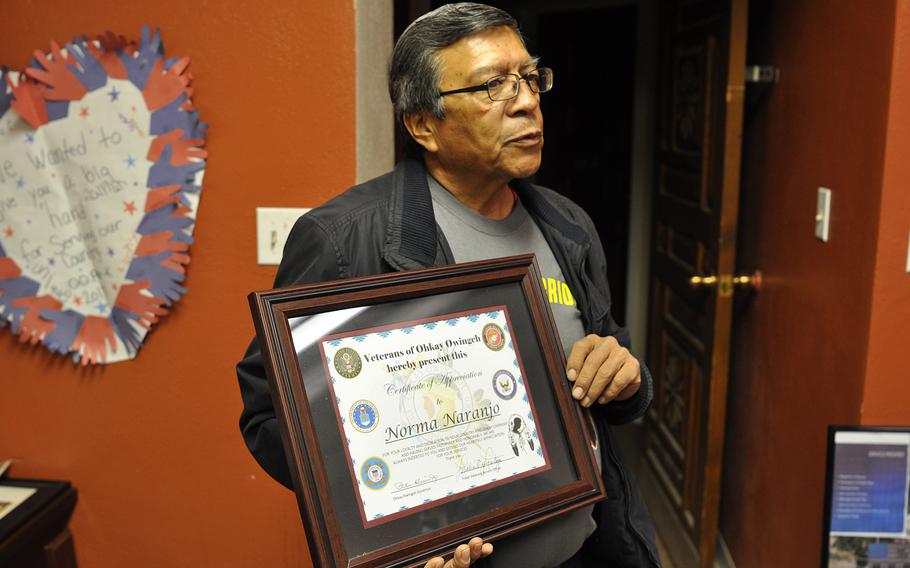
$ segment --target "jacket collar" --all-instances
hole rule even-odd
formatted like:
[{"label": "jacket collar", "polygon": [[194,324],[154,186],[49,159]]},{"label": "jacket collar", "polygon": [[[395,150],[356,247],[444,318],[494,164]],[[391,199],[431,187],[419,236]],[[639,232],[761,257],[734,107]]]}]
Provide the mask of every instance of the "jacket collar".
[{"label": "jacket collar", "polygon": [[[383,258],[398,270],[423,268],[446,263],[444,238],[438,235],[432,201],[426,177],[427,173],[422,160],[406,159],[398,163],[393,173],[393,187],[389,205],[389,223],[383,250]],[[511,184],[529,213],[537,220],[547,224],[568,239],[583,247],[589,245],[589,236],[581,227],[567,219],[551,202],[546,196],[526,179],[519,179]]]}]

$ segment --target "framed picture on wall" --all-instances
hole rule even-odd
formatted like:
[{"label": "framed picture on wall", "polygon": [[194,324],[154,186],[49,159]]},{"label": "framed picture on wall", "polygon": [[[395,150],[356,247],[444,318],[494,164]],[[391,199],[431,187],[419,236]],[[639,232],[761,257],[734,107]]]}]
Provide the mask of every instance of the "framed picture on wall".
[{"label": "framed picture on wall", "polygon": [[877,567],[884,568],[901,567],[910,564],[910,427],[829,426],[824,521],[822,540],[822,567]]},{"label": "framed picture on wall", "polygon": [[46,548],[49,539],[53,539],[65,529],[77,501],[77,492],[68,481],[0,478],[0,566],[18,566],[27,565],[31,553],[37,550],[51,556],[55,554],[55,550]]},{"label": "framed picture on wall", "polygon": [[450,554],[457,545],[476,535],[492,541],[606,497],[592,448],[588,418],[570,395],[564,371],[565,363],[556,328],[540,287],[540,275],[532,255],[255,292],[249,298],[314,564],[321,567],[349,566],[364,567],[421,565],[434,556]]}]

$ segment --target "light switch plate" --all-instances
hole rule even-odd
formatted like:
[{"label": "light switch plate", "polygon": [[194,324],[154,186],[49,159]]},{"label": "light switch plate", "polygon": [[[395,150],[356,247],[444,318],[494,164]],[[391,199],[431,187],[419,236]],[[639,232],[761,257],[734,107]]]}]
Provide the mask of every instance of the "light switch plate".
[{"label": "light switch plate", "polygon": [[257,239],[257,259],[259,265],[278,265],[281,260],[285,243],[291,229],[299,217],[308,212],[310,208],[286,208],[256,207]]},{"label": "light switch plate", "polygon": [[817,208],[815,220],[815,236],[824,242],[828,242],[829,238],[830,213],[832,192],[829,188],[819,187],[817,197]]}]

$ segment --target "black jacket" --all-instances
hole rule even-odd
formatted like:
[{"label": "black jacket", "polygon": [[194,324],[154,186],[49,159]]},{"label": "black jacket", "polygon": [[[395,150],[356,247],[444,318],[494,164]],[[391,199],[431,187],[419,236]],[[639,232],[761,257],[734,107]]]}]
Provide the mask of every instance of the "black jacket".
[{"label": "black jacket", "polygon": [[[443,235],[437,229],[424,166],[420,161],[405,160],[389,173],[352,188],[299,219],[289,235],[275,281],[275,287],[422,268],[453,263],[453,257]],[[653,397],[653,385],[649,370],[642,364],[642,386],[636,395],[625,401],[596,405],[602,452],[602,468],[607,497],[593,512],[599,529],[586,541],[585,552],[612,567],[659,566],[650,518],[631,472],[624,466],[608,424],[624,424],[644,414]],[[548,243],[577,302],[586,332],[615,337],[626,348],[630,343],[628,331],[616,324],[610,314],[610,301],[604,252],[592,222],[584,211],[568,199],[548,189],[517,180],[511,184]],[[275,479],[290,489],[292,485],[258,343],[254,339],[237,369],[244,406],[239,423],[247,446],[262,467]]]}]

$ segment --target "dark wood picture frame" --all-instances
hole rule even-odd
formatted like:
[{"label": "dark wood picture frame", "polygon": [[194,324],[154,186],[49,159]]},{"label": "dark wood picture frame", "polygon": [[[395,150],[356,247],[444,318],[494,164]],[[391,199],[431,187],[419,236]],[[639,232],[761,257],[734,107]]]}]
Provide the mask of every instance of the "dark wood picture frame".
[{"label": "dark wood picture frame", "polygon": [[56,562],[55,566],[76,566],[72,535],[67,527],[77,501],[77,490],[67,481],[33,479],[1,478],[0,486],[33,489],[34,493],[10,512],[0,519],[0,566],[32,566],[39,559]]},{"label": "dark wood picture frame", "polygon": [[[570,395],[564,371],[565,360],[552,314],[540,286],[541,277],[533,254],[514,257],[297,286],[251,293],[249,300],[301,514],[314,564],[318,567],[353,567],[420,566],[433,556],[450,555],[457,545],[476,535],[493,542],[561,514],[606,498],[584,411]],[[332,486],[339,483],[326,472],[333,452],[323,452],[320,440],[340,436],[337,424],[316,423],[291,333],[290,319],[350,308],[418,302],[443,298],[458,298],[457,294],[485,295],[493,292],[510,297],[511,305],[527,311],[517,332],[541,362],[539,377],[528,376],[529,389],[536,388],[535,397],[548,396],[553,415],[549,440],[555,440],[570,463],[559,466],[572,473],[573,481],[554,487],[545,486],[545,490],[427,532],[423,529],[398,540],[381,539],[382,547],[352,553],[347,545],[352,537],[343,535],[338,507],[332,501]],[[503,491],[510,483],[486,492]],[[383,531],[378,527],[364,530]]]}]

